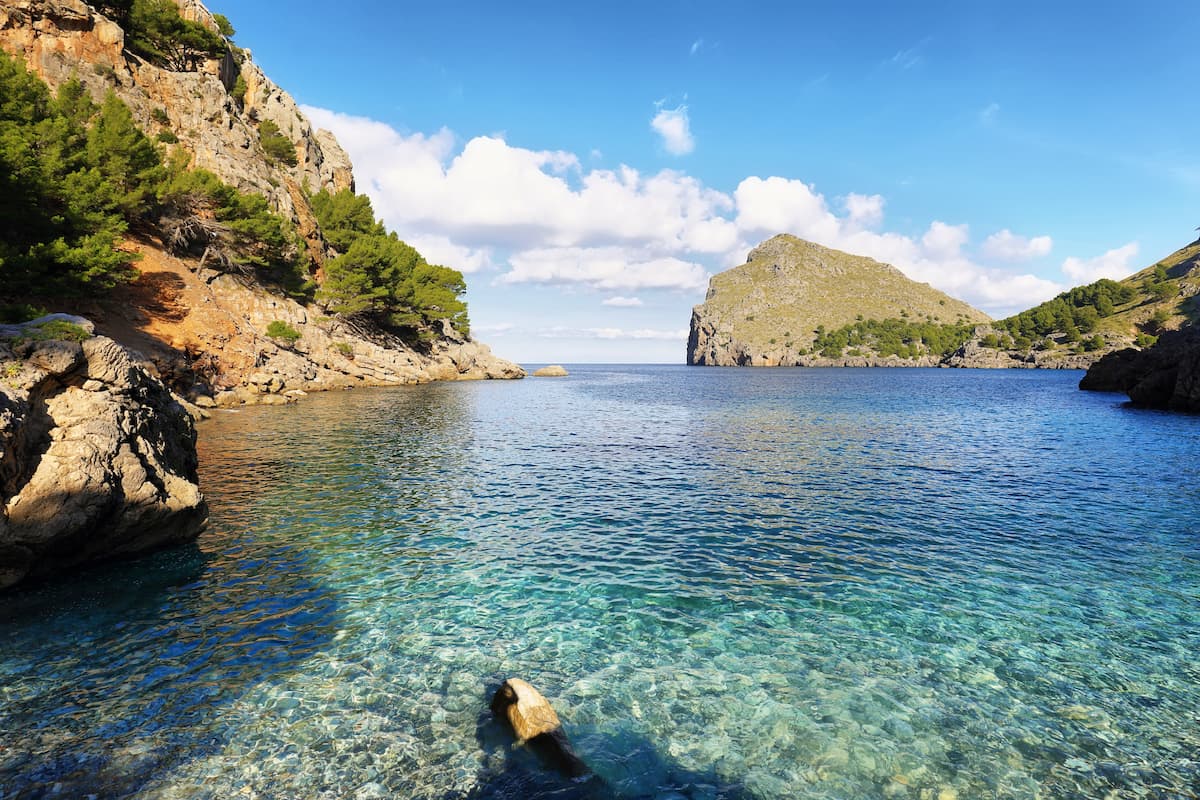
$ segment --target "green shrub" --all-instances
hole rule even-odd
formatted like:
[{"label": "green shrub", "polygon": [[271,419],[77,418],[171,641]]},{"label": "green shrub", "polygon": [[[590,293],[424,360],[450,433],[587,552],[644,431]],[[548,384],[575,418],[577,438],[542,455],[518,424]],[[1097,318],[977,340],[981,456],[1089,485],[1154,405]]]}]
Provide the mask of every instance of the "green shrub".
[{"label": "green shrub", "polygon": [[178,143],[179,139],[172,131],[162,131],[157,134],[156,139],[159,143],[172,144]]},{"label": "green shrub", "polygon": [[268,337],[285,342],[289,346],[293,344],[301,338],[302,334],[287,323],[280,320],[275,320],[270,323],[267,328],[266,333]]},{"label": "green shrub", "polygon": [[237,103],[240,106],[244,105],[245,97],[248,88],[244,77],[239,73],[236,79],[233,87],[230,91],[231,96]]},{"label": "green shrub", "polygon": [[93,336],[85,328],[64,320],[52,320],[35,326],[26,326],[18,336],[14,337],[14,341],[45,341],[52,340],[81,342]]},{"label": "green shrub", "polygon": [[284,163],[290,166],[297,166],[298,160],[294,145],[280,130],[277,124],[269,120],[263,120],[258,127],[261,145],[270,160]]},{"label": "green shrub", "polygon": [[1083,349],[1090,352],[1099,350],[1105,347],[1105,340],[1101,335],[1097,334],[1083,341]]},{"label": "green shrub", "polygon": [[1135,344],[1140,348],[1146,348],[1154,345],[1157,341],[1158,337],[1145,333],[1141,333],[1136,337]]},{"label": "green shrub", "polygon": [[229,20],[224,14],[217,13],[212,15],[217,25],[218,31],[222,37],[231,39],[237,34]]},{"label": "green shrub", "polygon": [[333,346],[336,351],[344,357],[349,358],[353,358],[353,347],[347,342],[338,341],[334,343]]}]

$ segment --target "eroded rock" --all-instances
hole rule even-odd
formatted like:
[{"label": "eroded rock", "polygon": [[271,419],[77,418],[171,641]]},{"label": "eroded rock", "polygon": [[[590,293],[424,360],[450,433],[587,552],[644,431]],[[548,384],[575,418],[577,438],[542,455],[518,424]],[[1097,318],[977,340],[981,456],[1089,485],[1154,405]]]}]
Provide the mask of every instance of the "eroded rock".
[{"label": "eroded rock", "polygon": [[32,578],[55,575],[90,561],[134,555],[196,538],[207,520],[207,507],[198,485],[193,419],[160,381],[138,366],[127,351],[109,338],[94,336],[81,342],[40,341],[22,358],[12,338],[0,340],[0,361],[6,377],[0,387],[0,589]]}]

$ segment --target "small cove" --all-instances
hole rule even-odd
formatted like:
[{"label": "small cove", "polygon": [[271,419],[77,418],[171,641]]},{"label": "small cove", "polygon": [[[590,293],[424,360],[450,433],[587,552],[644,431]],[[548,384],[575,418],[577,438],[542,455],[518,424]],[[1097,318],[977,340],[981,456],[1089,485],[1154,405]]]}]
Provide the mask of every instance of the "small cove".
[{"label": "small cove", "polygon": [[510,674],[527,678],[553,700],[579,752],[622,798],[1014,797],[1187,796],[1200,790],[1200,523],[1199,418],[1123,408],[1118,397],[1077,392],[1075,372],[907,370],[749,370],[583,366],[566,379],[428,386],[317,395],[296,406],[222,413],[201,427],[202,482],[212,508],[209,530],[196,545],[15,595],[1,613],[0,797],[84,796],[119,797],[572,797],[495,737],[483,718],[488,688]]}]

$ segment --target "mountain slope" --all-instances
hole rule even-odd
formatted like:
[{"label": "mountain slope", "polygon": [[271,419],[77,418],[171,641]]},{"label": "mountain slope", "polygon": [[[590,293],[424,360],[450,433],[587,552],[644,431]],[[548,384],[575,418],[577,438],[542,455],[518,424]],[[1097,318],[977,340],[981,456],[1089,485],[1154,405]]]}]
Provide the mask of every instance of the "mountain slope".
[{"label": "mountain slope", "polygon": [[693,310],[687,355],[688,364],[726,366],[769,366],[825,363],[822,356],[808,352],[821,334],[861,320],[905,319],[914,323],[963,324],[988,322],[988,315],[929,286],[912,281],[895,268],[866,257],[852,255],[784,234],[771,238],[750,252],[747,263],[713,276],[705,302]]},{"label": "mountain slope", "polygon": [[[290,263],[303,263],[302,286],[273,285],[269,279],[272,265],[235,265],[212,258],[203,238],[196,247],[165,246],[172,234],[164,211],[131,219],[124,249],[139,252],[134,281],[108,294],[93,292],[82,298],[19,294],[0,277],[0,306],[13,303],[88,315],[97,323],[98,330],[138,349],[178,391],[190,397],[221,397],[251,400],[272,394],[363,384],[394,384],[447,378],[520,377],[523,372],[460,333],[424,316],[406,333],[320,306],[322,282],[339,254],[327,243],[308,193],[353,190],[352,164],[331,133],[314,130],[292,98],[264,75],[247,52],[230,43],[228,21],[214,16],[197,0],[174,0],[184,19],[204,30],[203,45],[188,44],[163,56],[153,32],[122,2],[83,3],[78,0],[0,0],[0,45],[56,91],[78,80],[94,103],[101,104],[110,93],[123,102],[142,131],[155,141],[169,172],[205,170],[236,190],[263,197],[286,224],[285,246],[298,233]],[[211,198],[200,198],[182,222],[237,239],[248,252],[257,247],[235,223],[213,215]]]}]

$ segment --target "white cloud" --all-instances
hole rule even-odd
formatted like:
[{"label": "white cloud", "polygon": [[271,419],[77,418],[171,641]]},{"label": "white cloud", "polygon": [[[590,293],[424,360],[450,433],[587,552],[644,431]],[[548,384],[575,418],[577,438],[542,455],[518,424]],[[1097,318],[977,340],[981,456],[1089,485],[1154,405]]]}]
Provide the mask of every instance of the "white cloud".
[{"label": "white cloud", "polygon": [[845,207],[851,222],[865,228],[874,228],[882,222],[885,199],[880,195],[866,195],[851,193],[845,199]]},{"label": "white cloud", "polygon": [[[304,109],[316,125],[332,129],[354,160],[359,183],[386,224],[432,259],[470,270],[499,268],[498,282],[510,285],[532,283],[582,287],[621,294],[657,289],[702,293],[711,270],[739,264],[752,244],[784,231],[824,245],[888,262],[909,275],[995,314],[1006,314],[1048,299],[1064,287],[1054,281],[977,262],[967,254],[969,228],[936,219],[918,236],[884,230],[886,201],[880,195],[849,193],[836,210],[815,187],[800,180],[776,176],[744,178],[730,195],[713,189],[675,169],[646,174],[625,165],[614,169],[586,169],[571,152],[521,149],[498,137],[476,137],[463,143],[446,129],[431,135],[403,134],[379,122],[312,108]],[[988,239],[983,256],[1001,261],[1004,231]],[[1009,233],[1009,253],[1020,240],[1035,252],[1049,236],[1025,240]]]},{"label": "white cloud", "polygon": [[644,305],[643,301],[636,297],[613,296],[603,300],[601,305],[613,307],[640,307]]},{"label": "white cloud", "polygon": [[702,266],[672,256],[654,257],[649,254],[637,254],[623,247],[569,248],[536,248],[515,253],[509,260],[513,269],[499,278],[502,283],[581,284],[603,290],[674,289],[686,290],[701,290],[707,286],[709,275]]},{"label": "white cloud", "polygon": [[1006,228],[986,238],[981,247],[981,252],[984,256],[1001,261],[1012,262],[1026,261],[1048,255],[1052,251],[1053,242],[1050,236],[1038,236],[1031,238],[1015,234]]},{"label": "white cloud", "polygon": [[931,256],[940,261],[948,261],[958,258],[962,248],[969,239],[968,225],[952,225],[939,221],[934,221],[921,240],[922,247]]},{"label": "white cloud", "polygon": [[1126,277],[1137,270],[1130,263],[1138,254],[1139,244],[1135,241],[1118,248],[1112,249],[1099,256],[1089,259],[1083,259],[1076,257],[1068,257],[1062,264],[1062,272],[1076,284],[1085,284],[1094,282],[1102,278],[1119,279]]},{"label": "white cloud", "polygon": [[692,44],[690,48],[690,55],[694,56],[703,48],[705,43],[703,38],[697,38]]},{"label": "white cloud", "polygon": [[571,328],[557,326],[539,330],[536,335],[542,338],[558,339],[563,338],[618,340],[652,340],[685,341],[689,332],[687,328],[666,330],[660,329],[626,329],[610,327],[594,328]]},{"label": "white cloud", "polygon": [[662,137],[662,143],[667,152],[673,155],[685,155],[694,151],[695,141],[690,129],[690,123],[687,106],[682,105],[674,109],[660,108],[651,121],[651,128]]},{"label": "white cloud", "polygon": [[419,234],[407,236],[406,241],[418,251],[428,262],[452,267],[464,273],[474,273],[493,266],[490,248],[475,249],[457,244],[444,235],[427,235]]},{"label": "white cloud", "polygon": [[999,114],[1001,106],[996,102],[992,102],[979,111],[978,118],[981,124],[988,126],[994,124]]}]

